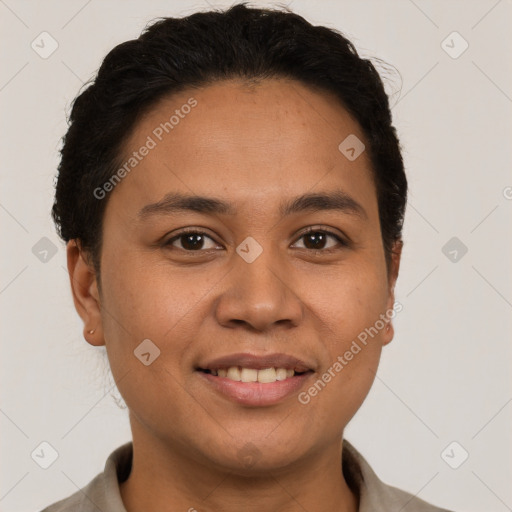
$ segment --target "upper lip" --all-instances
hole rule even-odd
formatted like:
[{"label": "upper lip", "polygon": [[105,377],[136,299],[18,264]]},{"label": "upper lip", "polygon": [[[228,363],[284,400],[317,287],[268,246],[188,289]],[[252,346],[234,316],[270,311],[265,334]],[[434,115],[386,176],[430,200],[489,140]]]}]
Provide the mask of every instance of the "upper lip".
[{"label": "upper lip", "polygon": [[255,369],[263,369],[272,367],[279,368],[293,369],[297,372],[304,372],[313,370],[313,365],[293,356],[287,354],[281,353],[264,354],[260,355],[248,353],[237,353],[219,357],[204,364],[200,364],[197,369],[212,370],[236,366]]}]

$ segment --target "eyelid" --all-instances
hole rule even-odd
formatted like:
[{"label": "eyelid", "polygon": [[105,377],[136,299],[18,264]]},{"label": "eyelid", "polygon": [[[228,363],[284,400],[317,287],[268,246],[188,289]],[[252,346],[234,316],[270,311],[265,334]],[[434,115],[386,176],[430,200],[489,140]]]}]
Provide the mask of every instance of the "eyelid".
[{"label": "eyelid", "polygon": [[[348,247],[350,243],[349,239],[345,235],[341,235],[330,228],[322,226],[309,226],[298,234],[293,244],[297,243],[301,238],[310,233],[321,232],[336,239],[342,247]],[[189,228],[184,228],[162,242],[162,247],[172,247],[172,243],[177,240],[182,236],[191,233],[205,236],[211,239],[216,244],[221,245],[216,239],[207,232],[207,228],[201,227],[187,227]],[[315,252],[326,253],[339,250],[339,247],[333,247],[325,249],[313,249],[303,248],[308,252]],[[210,251],[213,249],[200,249],[196,251],[184,250],[184,252],[197,254],[203,252]]]},{"label": "eyelid", "polygon": [[[222,245],[207,231],[207,228],[201,227],[191,227],[187,228],[184,228],[171,236],[171,237],[164,239],[162,243],[162,247],[172,246],[172,242],[176,241],[181,237],[188,234],[196,234],[205,236],[209,238],[218,245]],[[194,251],[184,251],[191,253],[193,252],[198,253],[207,251],[204,249]]]},{"label": "eyelid", "polygon": [[[310,233],[322,232],[329,236],[334,237],[339,243],[343,247],[348,247],[350,244],[349,238],[344,235],[338,233],[330,228],[322,226],[310,226],[299,233],[296,241],[300,240],[304,236]],[[326,253],[330,252],[334,250],[338,250],[340,248],[332,247],[334,248],[322,249],[304,249],[310,252],[322,252]]]}]

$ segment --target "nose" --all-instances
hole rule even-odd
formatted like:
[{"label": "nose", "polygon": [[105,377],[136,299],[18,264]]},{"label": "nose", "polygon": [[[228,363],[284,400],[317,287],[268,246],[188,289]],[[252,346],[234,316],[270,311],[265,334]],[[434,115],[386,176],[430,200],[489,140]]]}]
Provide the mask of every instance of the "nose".
[{"label": "nose", "polygon": [[245,262],[239,255],[234,255],[234,267],[226,277],[228,285],[216,302],[216,317],[219,324],[225,327],[234,328],[241,325],[252,330],[262,332],[274,329],[278,326],[289,328],[298,326],[303,318],[304,309],[302,302],[293,288],[293,284],[282,265],[278,265],[269,250],[265,251],[252,263]]}]

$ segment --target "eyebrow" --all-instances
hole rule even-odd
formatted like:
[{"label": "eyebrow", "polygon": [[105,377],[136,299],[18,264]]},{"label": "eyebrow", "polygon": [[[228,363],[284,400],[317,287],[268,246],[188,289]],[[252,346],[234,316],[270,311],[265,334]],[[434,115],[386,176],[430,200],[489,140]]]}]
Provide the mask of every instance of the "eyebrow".
[{"label": "eyebrow", "polygon": [[[236,215],[236,209],[233,204],[215,198],[182,194],[182,193],[173,192],[168,194],[161,200],[155,203],[146,205],[139,211],[138,217],[141,221],[156,215],[168,215],[173,213],[190,211],[205,214]],[[367,214],[362,205],[341,189],[329,192],[313,193],[304,194],[281,203],[279,210],[282,217],[307,211],[312,212],[332,210],[357,216],[367,220]]]}]

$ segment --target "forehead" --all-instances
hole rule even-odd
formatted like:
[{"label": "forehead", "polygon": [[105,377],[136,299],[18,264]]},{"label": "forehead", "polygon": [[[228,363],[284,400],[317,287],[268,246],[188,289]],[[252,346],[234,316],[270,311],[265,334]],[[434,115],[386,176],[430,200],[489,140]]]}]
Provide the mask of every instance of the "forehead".
[{"label": "forehead", "polygon": [[140,119],[124,147],[122,158],[128,172],[115,188],[109,202],[116,204],[121,198],[125,209],[130,216],[148,203],[160,200],[168,193],[174,191],[203,196],[228,196],[241,204],[270,204],[287,196],[291,197],[316,189],[341,189],[365,202],[375,203],[375,194],[369,158],[365,150],[354,160],[350,160],[339,148],[346,139],[366,144],[361,128],[332,94],[313,90],[299,82],[281,79],[272,79],[249,85],[238,81],[223,81],[198,89],[189,89],[162,99]]}]

